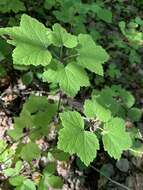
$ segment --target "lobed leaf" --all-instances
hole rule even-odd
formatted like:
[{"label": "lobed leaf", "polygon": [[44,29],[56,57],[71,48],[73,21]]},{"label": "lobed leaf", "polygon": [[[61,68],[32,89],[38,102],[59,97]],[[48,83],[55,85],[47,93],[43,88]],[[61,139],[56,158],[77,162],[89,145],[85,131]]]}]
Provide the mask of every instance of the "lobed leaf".
[{"label": "lobed leaf", "polygon": [[77,38],[76,36],[69,33],[59,24],[57,23],[58,24],[54,24],[52,28],[53,28],[53,30],[49,35],[49,37],[51,41],[55,46],[59,47],[64,46],[68,48],[73,48],[77,46]]},{"label": "lobed leaf", "polygon": [[27,161],[30,162],[34,159],[38,158],[40,155],[40,150],[37,144],[36,144],[32,142],[31,142],[27,144],[23,146],[23,147],[20,154],[22,159]]},{"label": "lobed leaf", "polygon": [[11,43],[11,44],[16,46],[16,47],[13,52],[13,60],[14,64],[19,65],[36,65],[34,66],[40,65],[47,66],[50,62],[52,57],[50,53],[47,48],[50,44],[48,37],[49,30],[41,23],[37,20],[25,14],[23,14],[21,18],[20,26],[18,27],[14,27],[0,28],[0,35],[9,35],[11,39],[12,40],[7,42]]},{"label": "lobed leaf", "polygon": [[132,141],[130,135],[125,130],[125,123],[123,119],[119,118],[115,117],[117,118],[113,118],[108,122],[104,124],[104,131],[102,132],[103,138],[102,136],[105,151],[107,151],[110,156],[114,158],[119,160],[121,158],[121,154],[122,154],[124,150],[128,150],[132,145]]},{"label": "lobed leaf", "polygon": [[74,111],[68,111],[70,112],[65,112],[60,114],[60,117],[62,121],[62,126],[63,124],[64,128],[60,130],[59,134],[58,143],[58,148],[62,150],[71,154],[77,154],[87,167],[90,164],[96,156],[96,153],[99,148],[99,143],[96,135],[91,132],[87,131],[84,130],[84,121],[79,113]]},{"label": "lobed leaf", "polygon": [[103,75],[103,68],[102,64],[108,60],[109,58],[109,56],[105,50],[100,46],[95,44],[95,43],[91,37],[90,35],[84,34],[80,34],[78,37],[79,42],[80,46],[78,50],[79,57],[78,55],[77,60],[78,64],[85,68],[86,68],[92,72],[96,73],[96,74],[104,76]]},{"label": "lobed leaf", "polygon": [[112,115],[115,115],[118,111],[120,107],[119,105],[114,98],[113,99],[112,93],[109,88],[105,89],[104,89],[96,95],[93,95],[91,100],[86,100],[84,104],[84,113],[87,117],[92,118],[96,118],[103,122],[106,122],[111,119]]},{"label": "lobed leaf", "polygon": [[65,67],[59,63],[55,63],[56,65],[56,69],[50,69],[50,68],[43,73],[43,80],[46,81],[55,83],[59,83],[60,88],[68,95],[71,96],[75,96],[80,89],[80,87],[87,86],[89,86],[89,80],[87,75],[83,68],[76,64],[77,63],[72,62],[68,64]]}]

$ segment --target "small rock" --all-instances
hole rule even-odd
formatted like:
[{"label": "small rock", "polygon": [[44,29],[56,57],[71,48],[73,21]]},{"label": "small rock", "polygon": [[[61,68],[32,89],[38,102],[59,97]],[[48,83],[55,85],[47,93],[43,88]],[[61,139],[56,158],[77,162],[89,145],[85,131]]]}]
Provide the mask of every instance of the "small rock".
[{"label": "small rock", "polygon": [[120,160],[116,162],[116,166],[119,170],[123,172],[127,172],[129,169],[129,161],[126,159],[123,158],[121,159]]}]

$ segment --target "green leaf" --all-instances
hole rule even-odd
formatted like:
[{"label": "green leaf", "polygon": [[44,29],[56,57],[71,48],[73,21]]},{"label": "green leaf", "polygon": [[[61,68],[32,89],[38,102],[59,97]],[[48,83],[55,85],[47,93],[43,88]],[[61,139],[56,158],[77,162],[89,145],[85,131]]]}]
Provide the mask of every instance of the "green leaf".
[{"label": "green leaf", "polygon": [[90,8],[92,12],[96,13],[98,18],[108,23],[112,23],[112,12],[109,10],[105,8],[100,7],[97,3],[92,3]]},{"label": "green leaf", "polygon": [[125,121],[120,118],[112,118],[110,121],[104,124],[104,131],[102,133],[103,137],[103,142],[105,151],[107,151],[110,156],[114,158],[119,160],[121,157],[121,155],[124,150],[128,150],[132,145],[132,142],[129,133],[128,134],[125,130]]},{"label": "green leaf", "polygon": [[19,138],[23,136],[23,129],[25,128],[35,130],[34,133],[29,134],[29,136],[31,140],[38,139],[42,136],[46,134],[48,134],[49,127],[49,123],[50,123],[53,117],[56,113],[57,109],[57,105],[55,104],[50,104],[45,96],[37,96],[31,95],[25,103],[19,117],[14,118],[14,129],[8,131],[8,133],[14,140],[18,140]]},{"label": "green leaf", "polygon": [[122,22],[119,22],[119,27],[122,33],[122,34],[126,36],[126,32],[125,29],[126,25],[124,21],[120,21]]},{"label": "green leaf", "polygon": [[19,0],[9,0],[11,1],[7,0],[1,0],[0,3],[0,12],[4,13],[12,11],[15,13],[18,13],[20,11],[25,11],[25,8],[24,3]]},{"label": "green leaf", "polygon": [[12,177],[9,179],[9,183],[13,186],[18,186],[22,185],[23,181],[24,181],[24,177],[22,176],[14,176],[16,177]]},{"label": "green leaf", "polygon": [[109,10],[104,8],[100,8],[100,10],[99,8],[97,12],[96,12],[98,17],[102,20],[108,23],[112,23],[112,12]]},{"label": "green leaf", "polygon": [[56,0],[45,0],[44,3],[44,8],[48,10],[49,10],[56,4]]},{"label": "green leaf", "polygon": [[0,156],[0,163],[5,163],[5,166],[10,167],[12,163],[12,159],[15,153],[14,149],[10,147],[11,148],[6,147],[9,145],[3,140],[0,140],[0,153],[1,151]]},{"label": "green leaf", "polygon": [[85,68],[86,68],[92,72],[94,72],[99,75],[102,75],[103,77],[103,68],[102,64],[108,60],[109,58],[109,56],[105,50],[100,46],[95,44],[95,43],[91,37],[90,35],[84,34],[80,34],[78,37],[79,42],[80,46],[80,48],[78,50],[79,57],[78,55],[77,60],[78,64]]},{"label": "green leaf", "polygon": [[[51,190],[51,188],[54,189],[62,189],[63,185],[63,181],[62,181],[61,177],[53,175],[53,173],[54,173],[56,169],[55,166],[51,168],[51,165],[50,168],[47,168],[45,169],[44,170],[42,179],[40,181],[38,188],[38,190],[46,190],[50,188]],[[50,170],[48,169],[52,170],[51,171],[47,171],[47,169]]]},{"label": "green leaf", "polygon": [[128,112],[128,116],[133,122],[138,121],[139,121],[142,115],[142,111],[139,109],[135,107],[131,108]]},{"label": "green leaf", "polygon": [[71,96],[75,96],[80,89],[80,87],[87,86],[89,86],[89,80],[87,75],[83,68],[78,65],[75,65],[77,64],[73,62],[71,63],[70,63],[66,66],[65,67],[59,63],[56,64],[57,69],[49,69],[43,73],[43,80],[46,81],[55,83],[59,83],[60,88],[68,95]]},{"label": "green leaf", "polygon": [[[96,112],[96,106],[93,100],[85,100],[84,105],[84,114],[89,118],[93,118],[97,115],[95,114]],[[110,117],[110,112],[109,115]]]},{"label": "green leaf", "polygon": [[5,39],[0,38],[0,52],[4,57],[9,59],[9,57],[8,57],[12,50],[11,46],[5,41]]},{"label": "green leaf", "polygon": [[11,138],[15,140],[19,140],[22,136],[23,134],[23,130],[18,128],[12,130],[9,130],[7,133]]},{"label": "green leaf", "polygon": [[25,14],[23,14],[21,18],[20,26],[19,27],[15,27],[1,28],[0,31],[1,36],[5,34],[9,35],[12,40],[13,41],[9,41],[11,44],[16,46],[16,47],[13,52],[13,60],[14,64],[21,65],[33,65],[37,66],[38,65],[42,65],[44,66],[49,64],[52,58],[50,53],[47,49],[47,48],[50,44],[48,37],[49,30],[41,23],[35,19]]},{"label": "green leaf", "polygon": [[77,37],[73,35],[72,35],[69,33],[62,27],[61,26],[60,24],[54,24],[52,28],[53,28],[53,33],[52,31],[49,35],[49,39],[50,38],[52,43],[56,46],[59,47],[64,46],[68,48],[73,48],[77,46]]},{"label": "green leaf", "polygon": [[77,154],[87,167],[90,164],[96,156],[96,153],[99,148],[99,143],[97,138],[96,135],[91,132],[87,131],[84,130],[84,121],[80,114],[78,112],[72,111],[74,112],[70,111],[69,112],[65,112],[60,114],[60,117],[62,121],[62,126],[63,124],[64,128],[60,130],[59,135],[58,144],[58,148],[62,150],[71,154]]},{"label": "green leaf", "polygon": [[38,185],[38,190],[47,190],[48,189],[48,185],[47,184],[46,185],[47,181],[45,181],[45,177],[42,177]]},{"label": "green leaf", "polygon": [[15,166],[15,175],[18,175],[20,172],[22,168],[22,161],[18,161]]},{"label": "green leaf", "polygon": [[74,14],[76,13],[76,9],[78,9],[76,5],[75,7],[75,5],[77,1],[72,1],[62,0],[64,1],[59,1],[59,2],[61,6],[58,10],[54,10],[53,13],[53,14],[56,18],[58,20],[63,22],[64,23],[72,23],[72,22],[74,18]]},{"label": "green leaf", "polygon": [[23,114],[22,116],[14,118],[14,129],[11,129],[6,133],[15,140],[17,141],[18,140],[23,136],[23,129],[27,127],[31,128],[33,124],[33,123],[30,117],[28,116],[30,115],[27,115]]},{"label": "green leaf", "polygon": [[135,102],[135,99],[133,95],[128,91],[120,87],[122,86],[119,85],[113,85],[112,88],[115,92],[117,97],[118,95],[122,100],[125,105],[129,108],[133,106]]},{"label": "green leaf", "polygon": [[59,161],[67,161],[68,160],[70,155],[67,153],[65,153],[65,152],[55,148],[56,149],[51,150],[50,154],[51,153],[53,157],[53,158]]},{"label": "green leaf", "polygon": [[129,41],[133,43],[133,46],[138,45],[136,46],[141,45],[142,45],[143,41],[143,37],[142,32],[140,32],[137,30],[136,29],[138,25],[134,22],[130,22],[128,25],[128,28],[130,29],[126,29],[126,23],[124,21],[120,21],[122,22],[119,22],[119,27],[122,33]]},{"label": "green leaf", "polygon": [[84,114],[89,118],[95,118],[95,117],[101,121],[105,122],[109,120],[111,117],[111,111],[102,105],[103,104],[98,103],[98,99],[97,101],[95,100],[96,101],[90,100],[86,100],[84,104]]},{"label": "green leaf", "polygon": [[9,168],[4,170],[4,174],[8,177],[16,175],[15,174],[15,169],[13,168]]},{"label": "green leaf", "polygon": [[126,106],[129,108],[133,106],[135,102],[135,98],[134,97],[130,92],[123,89],[119,91],[119,95],[122,99]]},{"label": "green leaf", "polygon": [[143,25],[143,21],[138,15],[135,19],[135,21],[137,24],[142,26]]},{"label": "green leaf", "polygon": [[111,119],[112,115],[114,115],[118,112],[119,106],[117,102],[116,102],[112,96],[110,89],[106,88],[108,89],[104,89],[96,95],[93,95],[91,100],[86,100],[84,104],[84,113],[87,117],[92,118],[96,118],[103,122],[106,122]]},{"label": "green leaf", "polygon": [[20,175],[18,174],[20,173],[22,166],[22,162],[20,161],[18,161],[15,166],[15,168],[8,168],[4,170],[4,174],[9,177],[12,176]]},{"label": "green leaf", "polygon": [[29,179],[26,179],[23,183],[20,189],[21,190],[36,190],[36,186],[35,186],[34,182]]},{"label": "green leaf", "polygon": [[28,72],[23,75],[22,76],[22,81],[25,86],[26,84],[26,86],[31,84],[33,80],[33,72],[30,71]]},{"label": "green leaf", "polygon": [[54,174],[56,172],[56,168],[57,168],[56,162],[51,162],[49,163],[48,163],[46,167],[44,169],[44,174],[49,175]]},{"label": "green leaf", "polygon": [[59,176],[52,175],[50,176],[46,176],[46,181],[48,182],[49,186],[55,189],[62,189],[63,185],[63,181],[62,180]]},{"label": "green leaf", "polygon": [[48,108],[48,106],[52,105],[53,104],[49,104],[46,96],[41,96],[31,95],[26,102],[23,107],[23,110],[29,112],[29,114],[33,114],[39,111],[39,112],[42,111],[43,111]]},{"label": "green leaf", "polygon": [[22,159],[27,161],[30,162],[34,159],[38,158],[40,155],[40,150],[38,146],[39,145],[34,144],[36,143],[31,142],[27,144],[23,146],[23,147],[20,154]]},{"label": "green leaf", "polygon": [[119,78],[117,77],[121,76],[120,70],[117,68],[115,64],[110,64],[108,70],[107,71],[107,75],[108,75],[112,78]]}]

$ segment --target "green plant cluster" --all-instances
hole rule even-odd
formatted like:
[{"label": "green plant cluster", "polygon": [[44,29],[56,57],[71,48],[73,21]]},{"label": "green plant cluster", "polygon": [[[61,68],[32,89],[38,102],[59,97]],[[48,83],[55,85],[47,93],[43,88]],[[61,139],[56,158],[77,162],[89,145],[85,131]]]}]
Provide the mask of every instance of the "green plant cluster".
[{"label": "green plant cluster", "polygon": [[[137,145],[139,144],[140,132],[134,127],[130,129],[126,127],[126,117],[133,123],[139,121],[142,115],[141,109],[137,108],[133,94],[118,84],[102,86],[100,89],[93,85],[93,78],[98,79],[95,83],[100,83],[100,79],[104,81],[104,76],[109,76],[113,79],[121,76],[121,72],[115,64],[110,64],[111,57],[108,52],[103,46],[99,45],[100,34],[96,31],[94,27],[86,28],[87,14],[92,20],[96,16],[97,20],[105,22],[107,25],[112,23],[112,12],[105,8],[104,1],[94,1],[83,3],[79,0],[75,1],[62,0],[45,0],[42,8],[40,8],[42,15],[43,9],[51,11],[53,18],[48,27],[36,19],[24,13],[20,19],[20,25],[12,26],[9,20],[9,26],[0,28],[0,35],[3,39],[0,40],[0,44],[2,51],[0,49],[0,61],[3,61],[7,56],[9,52],[12,52],[12,60],[14,68],[24,73],[21,77],[24,84],[28,85],[31,84],[35,76],[43,83],[49,85],[51,95],[56,92],[59,92],[59,100],[51,103],[46,96],[42,96],[30,95],[25,102],[19,115],[14,118],[14,128],[6,132],[17,145],[16,149],[10,149],[3,140],[0,144],[0,162],[5,163],[4,175],[8,177],[10,185],[16,190],[45,190],[49,188],[62,188],[63,184],[61,177],[57,176],[56,170],[57,160],[64,161],[68,159],[72,154],[78,157],[87,168],[94,161],[102,145],[106,153],[112,158],[119,160],[125,150],[135,155],[140,155]],[[143,21],[138,17],[127,26],[124,21],[119,22],[119,29],[126,40],[123,44],[116,41],[114,45],[122,49],[126,49],[128,43],[129,60],[132,64],[141,62],[138,52],[143,43],[143,35],[142,31]],[[44,168],[37,181],[33,181],[22,175],[23,168],[22,161],[28,162],[32,168],[33,159],[40,159],[41,156],[46,156],[51,162]],[[73,107],[68,107],[61,103],[62,95],[74,99],[84,89],[90,89],[91,93],[84,101],[82,106],[82,112]],[[19,0],[14,0],[10,1],[0,1],[0,12],[4,13],[8,13],[12,12],[17,13],[21,11],[25,13],[26,9],[23,2]],[[49,135],[52,125],[56,125],[57,138],[52,146],[46,151],[42,151],[38,145],[38,140]],[[3,65],[0,65],[0,77],[7,75],[7,71]],[[108,61],[109,66],[105,74],[104,67]],[[24,137],[28,137],[28,144],[23,142]],[[13,167],[11,157],[14,157],[14,165]],[[6,45],[5,40],[12,46]],[[67,26],[71,26],[71,31]],[[7,48],[6,52],[3,47]],[[54,121],[58,119],[57,123]],[[56,21],[56,23],[50,24]]]}]

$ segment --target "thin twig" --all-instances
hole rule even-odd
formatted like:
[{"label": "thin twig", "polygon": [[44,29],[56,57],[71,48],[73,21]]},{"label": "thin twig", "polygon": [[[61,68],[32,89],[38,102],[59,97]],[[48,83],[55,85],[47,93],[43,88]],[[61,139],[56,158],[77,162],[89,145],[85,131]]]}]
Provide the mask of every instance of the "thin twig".
[{"label": "thin twig", "polygon": [[73,54],[75,55],[71,55],[64,58],[63,61],[64,61],[71,58],[77,57],[79,54]]},{"label": "thin twig", "polygon": [[56,58],[58,61],[60,59],[58,55],[53,51],[52,54],[53,52],[53,54]]},{"label": "thin twig", "polygon": [[63,46],[61,46],[60,51],[60,61],[63,62]]},{"label": "thin twig", "polygon": [[3,160],[5,161],[1,163],[3,164],[7,164],[5,163],[12,159],[14,155],[13,155],[9,157],[5,160]]},{"label": "thin twig", "polygon": [[106,178],[111,182],[117,185],[118,186],[122,187],[122,188],[127,190],[131,190],[131,189],[124,185],[116,181],[105,175],[105,174],[95,167],[91,165],[90,166],[90,167],[99,173]]},{"label": "thin twig", "polygon": [[0,156],[9,148],[11,148],[9,147],[13,144],[9,143],[11,144],[7,144],[7,146],[0,152]]},{"label": "thin twig", "polygon": [[58,114],[60,109],[62,97],[61,90],[59,94],[59,98],[58,105],[57,112]]},{"label": "thin twig", "polygon": [[143,151],[139,151],[131,148],[129,150],[132,152],[139,154],[141,154],[142,156],[143,152]]},{"label": "thin twig", "polygon": [[97,129],[99,129],[103,132],[104,132],[106,131],[102,128],[98,126]]}]

